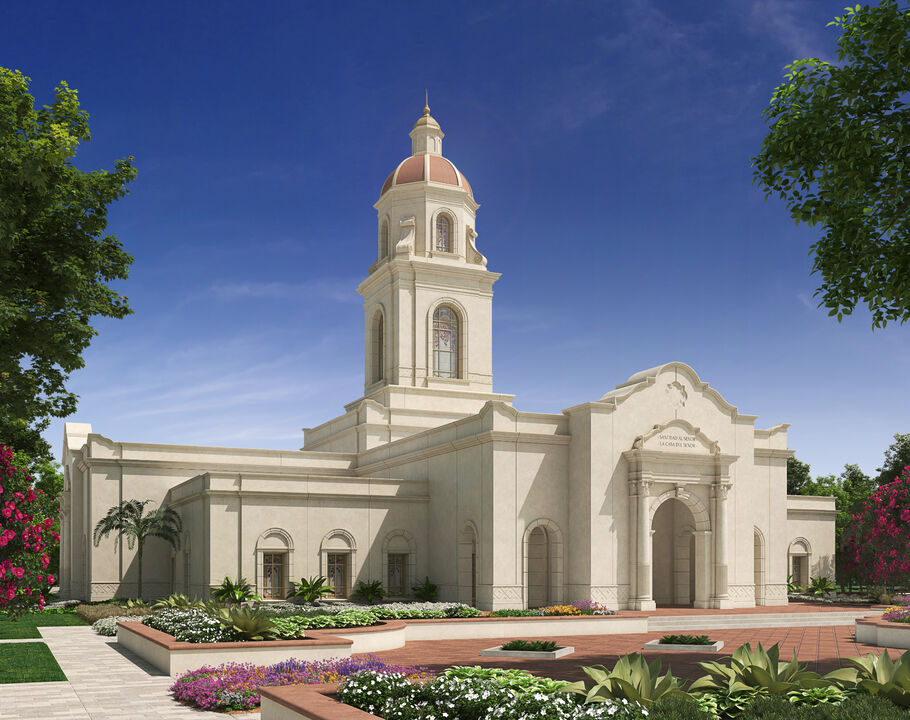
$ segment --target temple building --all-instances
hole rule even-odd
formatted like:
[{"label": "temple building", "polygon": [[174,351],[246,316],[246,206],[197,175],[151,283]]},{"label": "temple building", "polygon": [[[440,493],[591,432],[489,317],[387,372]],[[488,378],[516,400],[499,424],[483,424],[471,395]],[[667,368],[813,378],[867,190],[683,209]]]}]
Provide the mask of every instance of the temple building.
[{"label": "temple building", "polygon": [[488,609],[533,607],[588,598],[617,609],[649,609],[661,604],[721,608],[786,604],[788,575],[803,583],[813,576],[834,576],[834,498],[786,495],[787,424],[760,429],[684,363],[670,362],[640,372],[594,400],[548,414],[521,412],[511,395],[494,392],[492,373],[492,299],[497,278],[477,246],[476,201],[467,177],[442,153],[443,132],[427,107],[410,132],[411,152],[387,177],[378,192],[376,258],[357,289],[364,302],[364,389],[340,416],[305,431],[301,451],[262,450],[123,442],[95,433],[89,424],[66,423],[63,453],[65,488],[62,498],[61,595],[94,600],[137,594],[136,553],[112,536],[93,547],[92,529],[109,508],[126,499],[147,499],[178,511],[185,527],[179,551],[153,538],[144,553],[143,586],[147,598],[176,592],[203,596],[226,576],[248,578],[266,598],[284,598],[291,580],[324,574],[339,597],[349,596],[358,581],[381,580],[390,597],[406,599],[426,575],[439,587],[439,597]]}]

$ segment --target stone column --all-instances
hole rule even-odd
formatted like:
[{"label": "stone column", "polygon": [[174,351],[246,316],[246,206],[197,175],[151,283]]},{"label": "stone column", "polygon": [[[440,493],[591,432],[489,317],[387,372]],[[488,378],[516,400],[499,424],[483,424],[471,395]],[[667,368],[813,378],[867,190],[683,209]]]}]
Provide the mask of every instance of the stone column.
[{"label": "stone column", "polygon": [[637,491],[637,531],[636,535],[637,555],[637,596],[634,602],[635,609],[644,610],[656,609],[652,596],[652,547],[649,506],[651,481],[642,480],[634,484]]},{"label": "stone column", "polygon": [[714,575],[715,579],[714,588],[714,607],[719,608],[733,607],[728,594],[728,567],[727,544],[727,496],[730,486],[726,483],[716,483],[714,487],[715,519],[714,529],[715,549]]}]

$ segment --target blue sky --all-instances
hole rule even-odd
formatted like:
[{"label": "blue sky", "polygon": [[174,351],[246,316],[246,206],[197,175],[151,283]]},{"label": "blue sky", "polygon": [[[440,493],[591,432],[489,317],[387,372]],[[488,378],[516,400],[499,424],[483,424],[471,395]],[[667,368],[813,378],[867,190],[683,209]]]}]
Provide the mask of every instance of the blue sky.
[{"label": "blue sky", "polygon": [[[6,6],[0,29],[0,63],[32,77],[32,93],[43,104],[61,79],[78,89],[94,138],[76,155],[80,168],[112,168],[115,158],[133,154],[139,177],[110,214],[110,228],[136,258],[129,279],[118,286],[136,313],[123,321],[99,320],[98,335],[69,384],[82,400],[72,418],[115,440],[297,449],[304,428],[332,418],[362,393],[362,307],[355,289],[377,252],[374,204],[384,177],[411,151],[407,132],[422,110],[424,89],[446,136],[443,152],[470,178],[478,202],[478,246],[501,277],[494,300],[494,388],[515,395],[520,410],[554,412],[598,397],[639,370],[676,359],[687,363],[742,412],[759,415],[758,427],[790,422],[790,445],[816,474],[839,472],[848,461],[874,473],[894,433],[910,431],[906,401],[910,387],[910,334],[905,326],[872,332],[867,312],[837,323],[816,307],[809,249],[821,230],[794,226],[784,206],[752,186],[750,162],[767,131],[761,115],[788,62],[809,55],[835,61],[837,30],[824,25],[842,10],[842,0],[733,0],[723,3],[659,0],[571,3],[361,3],[263,2],[51,3],[39,1]],[[59,455],[63,421],[55,421],[46,435]]]}]

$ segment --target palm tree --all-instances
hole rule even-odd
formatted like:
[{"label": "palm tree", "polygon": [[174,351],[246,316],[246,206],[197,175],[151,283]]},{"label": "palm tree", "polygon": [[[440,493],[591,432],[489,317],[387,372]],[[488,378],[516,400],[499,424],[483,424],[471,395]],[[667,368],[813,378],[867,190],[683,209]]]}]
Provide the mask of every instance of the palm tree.
[{"label": "palm tree", "polygon": [[138,597],[142,599],[142,564],[144,543],[148,537],[158,537],[169,543],[175,550],[179,550],[182,527],[180,516],[171,508],[160,507],[144,515],[144,507],[152,501],[127,500],[109,509],[106,515],[96,524],[93,535],[95,548],[100,544],[101,539],[113,532],[117,532],[126,536],[129,549],[137,546],[138,574]]}]

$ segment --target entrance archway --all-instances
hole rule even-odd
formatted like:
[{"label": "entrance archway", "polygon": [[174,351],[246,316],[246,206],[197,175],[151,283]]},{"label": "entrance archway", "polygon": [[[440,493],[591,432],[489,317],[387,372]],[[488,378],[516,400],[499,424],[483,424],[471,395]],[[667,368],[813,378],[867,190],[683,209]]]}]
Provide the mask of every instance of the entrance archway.
[{"label": "entrance archway", "polygon": [[688,506],[677,498],[668,498],[659,506],[653,516],[652,525],[652,597],[657,605],[694,606],[696,594],[696,553],[695,532],[696,520]]},{"label": "entrance archway", "polygon": [[527,593],[529,609],[547,605],[550,593],[549,582],[549,541],[545,527],[539,526],[532,530],[528,537],[528,587]]}]

